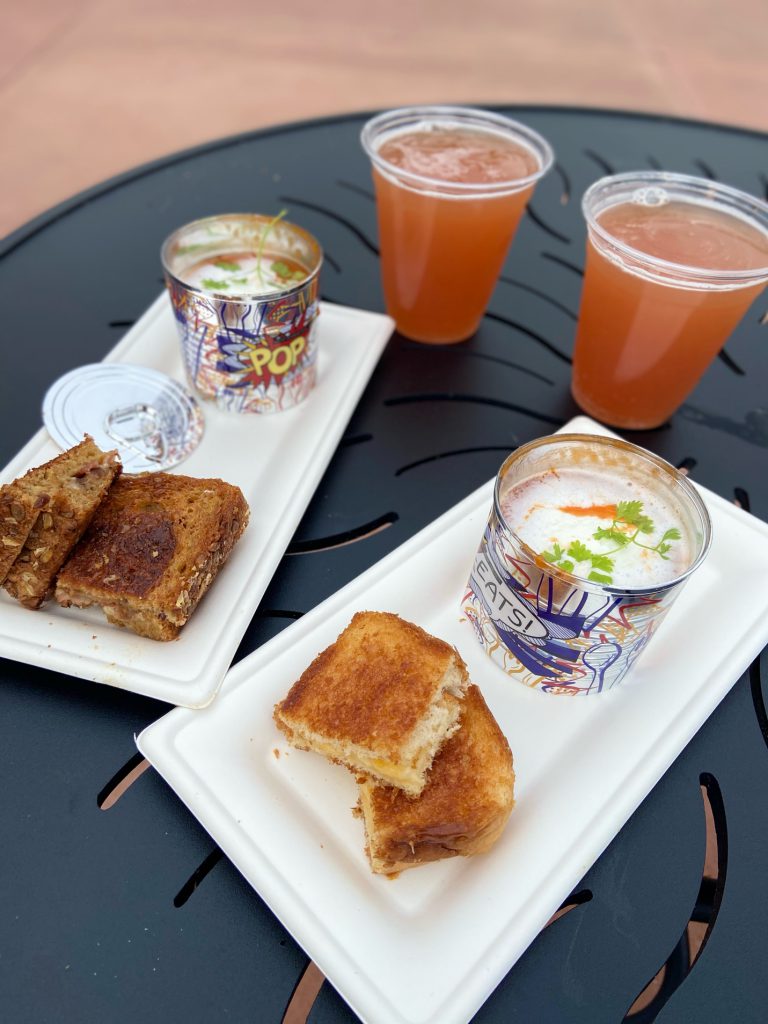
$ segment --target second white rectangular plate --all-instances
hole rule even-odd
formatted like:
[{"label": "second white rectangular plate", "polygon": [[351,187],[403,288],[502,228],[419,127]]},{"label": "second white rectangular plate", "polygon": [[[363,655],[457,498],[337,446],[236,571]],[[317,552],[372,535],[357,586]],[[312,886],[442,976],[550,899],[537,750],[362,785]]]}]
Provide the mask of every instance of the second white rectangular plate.
[{"label": "second white rectangular plate", "polygon": [[[173,711],[138,736],[139,747],[359,1015],[371,1024],[466,1024],[768,640],[768,526],[702,488],[713,522],[713,544],[707,561],[688,582],[630,679],[615,690],[590,700],[565,700],[532,691],[509,679],[482,651],[458,606],[492,501],[493,480],[231,670],[219,700],[204,712]],[[487,856],[441,862],[409,871],[394,881],[372,875],[364,854],[362,825],[350,814],[357,793],[351,774],[318,756],[288,748],[272,722],[272,709],[316,654],[335,639],[357,610],[392,610],[457,646],[510,743],[515,759],[517,804],[504,834]],[[563,428],[582,432],[601,429],[581,417]]]},{"label": "second white rectangular plate", "polygon": [[[164,643],[143,638],[108,624],[98,610],[61,608],[49,601],[39,612],[29,612],[0,591],[0,656],[117,687],[187,707],[203,707],[213,699],[243,635],[314,492],[394,327],[388,316],[324,303],[318,322],[319,343],[318,384],[306,400],[292,409],[265,416],[228,414],[204,401],[205,433],[197,450],[173,471],[190,476],[220,478],[241,488],[251,509],[248,528],[177,641]],[[177,332],[168,296],[164,292],[105,359],[157,368],[180,381],[185,380]],[[3,483],[56,456],[60,451],[43,428],[0,474]]]}]

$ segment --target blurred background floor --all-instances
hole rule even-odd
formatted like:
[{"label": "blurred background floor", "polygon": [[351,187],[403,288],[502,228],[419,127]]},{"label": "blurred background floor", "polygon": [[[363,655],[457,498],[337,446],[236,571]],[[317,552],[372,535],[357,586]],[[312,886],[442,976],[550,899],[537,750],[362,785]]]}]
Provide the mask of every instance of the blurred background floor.
[{"label": "blurred background floor", "polygon": [[0,40],[0,123],[3,127],[3,157],[0,163],[0,236],[61,200],[112,175],[176,150],[234,133],[304,117],[428,101],[565,104],[623,108],[699,118],[768,130],[764,52],[768,23],[767,0],[676,0],[581,0],[540,0],[536,5],[508,0],[321,0],[293,0],[283,5],[250,0],[4,0],[4,32]]}]

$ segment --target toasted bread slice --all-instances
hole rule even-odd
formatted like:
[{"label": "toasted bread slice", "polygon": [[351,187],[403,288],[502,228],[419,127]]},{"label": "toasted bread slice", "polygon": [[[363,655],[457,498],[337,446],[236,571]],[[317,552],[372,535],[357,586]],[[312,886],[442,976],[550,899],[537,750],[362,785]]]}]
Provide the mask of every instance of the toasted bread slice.
[{"label": "toasted bread slice", "polygon": [[164,473],[125,474],[115,485],[59,576],[56,588],[56,600],[64,606],[100,605],[110,623],[124,626],[145,637],[166,641],[177,637],[247,525],[250,510],[239,488],[217,479],[200,479]]},{"label": "toasted bread slice", "polygon": [[116,477],[122,471],[117,451],[102,452],[87,434],[81,443],[40,467],[35,468],[14,483],[25,493],[31,517],[42,496],[47,500],[39,505],[22,548],[8,571],[3,584],[8,593],[29,608],[38,608],[50,593],[57,573],[88,525]]},{"label": "toasted bread slice", "polygon": [[439,747],[458,727],[461,703],[467,680],[467,669],[455,648],[391,613],[358,612],[336,642],[316,657],[274,712],[275,722],[295,747],[312,750],[416,796],[423,790],[427,771]]},{"label": "toasted bread slice", "polygon": [[31,531],[42,511],[50,506],[53,496],[68,479],[94,457],[94,451],[99,452],[87,435],[81,444],[68,450],[46,463],[28,470],[23,476],[0,488],[0,584],[4,581],[11,566],[20,553]]},{"label": "toasted bread slice", "polygon": [[435,759],[429,772],[427,784],[418,800],[411,800],[401,791],[377,783],[370,778],[358,777],[359,809],[365,825],[367,852],[374,873],[391,874],[432,861],[455,856],[469,856],[487,851],[499,837],[514,805],[514,781],[513,760],[509,745],[476,686],[470,685],[465,696],[460,728],[446,743]]},{"label": "toasted bread slice", "polygon": [[50,495],[43,490],[25,485],[26,477],[0,487],[0,584],[4,581],[13,563],[20,553],[40,513],[49,503]]}]

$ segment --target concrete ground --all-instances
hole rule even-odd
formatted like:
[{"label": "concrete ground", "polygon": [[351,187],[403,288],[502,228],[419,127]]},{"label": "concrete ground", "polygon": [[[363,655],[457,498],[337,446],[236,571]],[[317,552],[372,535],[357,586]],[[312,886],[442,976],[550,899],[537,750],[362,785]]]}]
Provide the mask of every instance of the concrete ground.
[{"label": "concrete ground", "polygon": [[768,28],[768,4],[763,0],[678,0],[674,5],[665,0],[528,0],[388,0],[377,4],[355,0],[292,0],[284,5],[245,0],[2,0],[5,16],[0,45],[0,123],[3,127],[0,166],[0,236],[70,195],[130,167],[190,145],[266,125],[335,112],[381,108],[421,101],[544,103],[605,106],[690,116],[768,130],[764,52]]}]

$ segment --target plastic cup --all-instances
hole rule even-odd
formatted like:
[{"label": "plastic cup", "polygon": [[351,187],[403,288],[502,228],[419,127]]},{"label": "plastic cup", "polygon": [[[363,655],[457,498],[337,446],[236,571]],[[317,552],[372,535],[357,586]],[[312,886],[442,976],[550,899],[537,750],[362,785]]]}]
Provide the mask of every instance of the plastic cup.
[{"label": "plastic cup", "polygon": [[[621,440],[590,435],[561,434],[532,441],[511,453],[498,472],[489,520],[473,564],[462,607],[486,653],[511,677],[530,688],[556,696],[590,696],[607,692],[620,684],[649,642],[686,581],[703,562],[711,542],[711,522],[701,496],[683,474],[654,454]],[[547,562],[540,553],[530,549],[505,519],[502,502],[507,491],[533,476],[569,467],[611,474],[622,480],[631,480],[639,491],[659,493],[676,511],[688,542],[691,559],[685,570],[663,584],[643,588],[612,586],[584,579]]]},{"label": "plastic cup", "polygon": [[[510,244],[535,184],[553,163],[553,153],[547,141],[526,126],[498,114],[469,108],[437,106],[396,109],[374,117],[362,129],[361,142],[371,161],[377,201],[382,278],[387,312],[394,318],[400,333],[414,340],[430,343],[451,343],[465,340],[478,329]],[[517,177],[491,181],[494,172],[470,170],[448,171],[443,163],[443,177],[433,161],[426,166],[429,173],[413,173],[381,155],[387,143],[416,132],[438,135],[442,144],[438,159],[455,159],[463,137],[502,147],[519,146],[525,167]]]},{"label": "plastic cup", "polygon": [[[656,171],[623,174],[601,179],[588,189],[581,202],[588,229],[586,268],[574,355],[572,393],[577,403],[589,414],[608,424],[629,429],[643,429],[661,426],[681,405],[768,280],[768,205],[744,192],[704,179]],[[619,204],[674,210],[669,204],[684,203],[685,219],[677,234],[697,231],[696,220],[715,212],[725,217],[735,239],[746,229],[764,235],[765,256],[749,269],[727,269],[734,252],[707,253],[701,242],[701,260],[707,266],[694,266],[663,258],[665,248],[674,252],[676,240],[642,237],[635,245],[626,244],[600,218]]]},{"label": "plastic cup", "polygon": [[[186,372],[192,387],[225,411],[241,413],[271,413],[287,409],[306,399],[315,385],[317,354],[318,277],[322,261],[322,250],[316,239],[302,228],[278,218],[252,214],[230,214],[204,218],[181,227],[164,242],[161,256],[182,348]],[[265,273],[247,276],[244,266],[262,264],[275,266],[279,260],[287,273],[285,283],[272,283]],[[208,279],[195,270],[202,265],[213,267]]]}]

